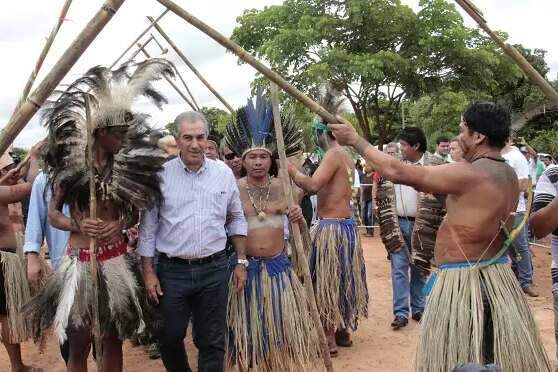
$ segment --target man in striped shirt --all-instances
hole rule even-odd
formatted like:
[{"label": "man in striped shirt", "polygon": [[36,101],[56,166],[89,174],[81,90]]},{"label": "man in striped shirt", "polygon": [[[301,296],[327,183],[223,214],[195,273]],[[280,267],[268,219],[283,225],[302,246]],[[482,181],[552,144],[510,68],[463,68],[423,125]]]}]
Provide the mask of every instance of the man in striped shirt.
[{"label": "man in striped shirt", "polygon": [[[160,206],[144,213],[142,218],[138,251],[142,258],[145,286],[151,298],[159,304],[163,321],[161,336],[161,354],[166,369],[171,372],[190,371],[183,342],[190,317],[195,319],[193,325],[199,349],[198,366],[200,371],[223,371],[225,336],[225,320],[227,297],[227,284],[229,279],[225,246],[228,231],[235,247],[238,262],[233,273],[233,279],[236,290],[242,290],[246,280],[246,268],[245,239],[247,228],[235,178],[232,171],[224,163],[205,158],[204,151],[207,143],[208,127],[206,119],[198,112],[186,112],[178,116],[175,121],[177,128],[177,143],[180,153],[178,157],[166,163],[160,175],[162,182],[161,188],[164,199]],[[156,273],[152,263],[156,249],[160,254]]]},{"label": "man in striped shirt", "polygon": [[540,177],[535,190],[533,211],[535,211],[530,220],[530,225],[536,237],[541,238],[551,234],[551,245],[552,261],[551,265],[552,283],[552,289],[554,300],[555,332],[556,341],[558,346],[558,200],[556,197],[558,193],[558,166],[554,165],[550,165]]}]

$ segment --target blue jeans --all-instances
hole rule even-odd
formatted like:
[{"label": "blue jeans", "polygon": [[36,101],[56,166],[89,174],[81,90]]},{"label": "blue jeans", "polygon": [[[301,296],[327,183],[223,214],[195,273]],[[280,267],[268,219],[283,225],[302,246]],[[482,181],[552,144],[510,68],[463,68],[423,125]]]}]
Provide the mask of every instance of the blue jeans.
[{"label": "blue jeans", "polygon": [[[363,201],[362,204],[362,221],[365,226],[372,226],[374,221],[373,220],[372,204],[372,200],[367,200],[369,201]],[[373,234],[373,228],[371,227],[366,227],[366,230],[367,234]]]},{"label": "blue jeans", "polygon": [[[516,254],[512,254],[512,268],[514,271],[522,288],[526,288],[532,285],[533,272],[532,259],[529,247],[527,223],[525,224],[514,241],[513,244],[517,254],[521,257],[518,261]],[[519,211],[515,216],[514,227],[518,225],[525,214]]]},{"label": "blue jeans", "polygon": [[392,280],[393,300],[393,311],[395,316],[409,317],[409,296],[412,314],[423,312],[425,304],[425,296],[423,291],[427,278],[420,273],[410,262],[410,254],[411,238],[414,225],[414,220],[410,221],[405,218],[399,218],[399,225],[406,244],[390,254]]},{"label": "blue jeans", "polygon": [[224,371],[224,356],[226,325],[226,314],[229,272],[226,255],[207,263],[201,264],[187,264],[177,259],[170,259],[161,254],[157,269],[163,295],[160,299],[160,310],[163,321],[160,340],[162,359],[167,372],[180,372],[191,371],[184,347],[184,340],[188,324],[191,318],[196,319],[193,323],[196,344],[199,349],[198,364],[198,372]]}]

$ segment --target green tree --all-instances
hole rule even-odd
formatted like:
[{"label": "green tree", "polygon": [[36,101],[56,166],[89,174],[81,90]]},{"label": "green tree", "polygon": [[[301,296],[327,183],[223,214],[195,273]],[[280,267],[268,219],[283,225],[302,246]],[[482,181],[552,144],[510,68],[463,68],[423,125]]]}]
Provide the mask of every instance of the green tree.
[{"label": "green tree", "polygon": [[231,114],[228,112],[218,108],[214,107],[205,107],[205,106],[201,108],[201,111],[206,118],[210,124],[210,128],[215,130],[219,132],[219,133],[223,133],[226,125],[231,119]]},{"label": "green tree", "polygon": [[542,152],[551,154],[556,157],[558,154],[558,109],[554,109],[537,116],[528,122],[517,134],[519,137],[524,137],[529,144],[538,152]]},{"label": "green tree", "polygon": [[359,130],[371,141],[373,131],[381,144],[392,138],[401,124],[401,103],[405,100],[414,100],[423,95],[446,89],[472,91],[497,90],[503,74],[512,82],[521,76],[518,69],[485,37],[476,30],[466,28],[454,5],[442,0],[421,0],[418,13],[396,0],[286,0],[282,5],[266,7],[262,10],[247,10],[237,20],[239,25],[233,32],[232,38],[250,52],[263,59],[298,88],[315,94],[324,81],[330,82],[346,96],[353,110]]},{"label": "green tree", "polygon": [[164,126],[163,133],[166,135],[171,135],[176,136],[177,132],[176,129],[176,125],[175,127],[174,122],[169,122]]},{"label": "green tree", "polygon": [[436,95],[426,95],[411,104],[408,111],[409,116],[407,124],[416,126],[422,128],[426,134],[429,147],[432,151],[436,138],[443,135],[450,137],[455,136],[459,131],[458,125],[460,124],[461,115],[469,102],[467,95],[462,92],[456,92],[448,90]]}]

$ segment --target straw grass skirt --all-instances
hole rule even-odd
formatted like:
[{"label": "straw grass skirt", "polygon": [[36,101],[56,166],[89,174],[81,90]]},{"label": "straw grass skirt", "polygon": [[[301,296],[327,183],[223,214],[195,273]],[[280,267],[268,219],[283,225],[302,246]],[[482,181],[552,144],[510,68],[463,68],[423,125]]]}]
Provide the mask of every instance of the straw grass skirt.
[{"label": "straw grass skirt", "polygon": [[368,316],[368,290],[366,280],[366,272],[362,249],[356,225],[353,219],[344,220],[321,220],[312,229],[312,248],[309,259],[309,264],[315,292],[317,307],[320,313],[323,325],[327,329],[336,329],[339,325],[343,328],[351,328],[354,332],[357,328],[359,318]]},{"label": "straw grass skirt", "polygon": [[30,300],[30,292],[23,263],[16,253],[0,250],[0,274],[2,282],[2,288],[0,288],[3,292],[0,302],[1,302],[2,311],[7,318],[8,330],[8,340],[1,340],[14,344],[26,341],[30,336],[30,332],[25,323],[21,313],[22,306]]},{"label": "straw grass skirt", "polygon": [[493,362],[489,358],[505,372],[539,372],[552,370],[527,301],[509,265],[501,260],[497,263],[487,266],[472,266],[468,264],[451,264],[440,267],[421,322],[416,359],[416,371],[425,372],[443,372],[452,371],[457,365],[470,362],[482,364]]},{"label": "straw grass skirt", "polygon": [[[226,347],[229,360],[228,366],[231,370],[235,364],[240,371],[304,371],[312,368],[320,354],[317,330],[310,315],[309,304],[303,287],[293,270],[286,254],[282,253],[276,257],[264,259],[249,257],[249,262],[247,282],[243,291],[237,292],[233,287],[232,278],[230,282],[227,315],[228,334]],[[236,256],[232,256],[231,262],[235,260]]]},{"label": "straw grass skirt", "polygon": [[[50,276],[45,286],[22,310],[36,342],[53,328],[60,342],[63,343],[67,338],[67,330],[91,329],[92,293],[92,280],[89,261],[72,255],[66,257],[58,270]],[[144,316],[148,307],[145,294],[141,286],[141,275],[135,259],[129,253],[121,253],[112,257],[104,259],[98,258],[98,287],[99,321],[102,335],[109,335],[116,336],[121,340],[131,338],[145,329]],[[105,251],[110,253],[111,247],[104,247]]]}]

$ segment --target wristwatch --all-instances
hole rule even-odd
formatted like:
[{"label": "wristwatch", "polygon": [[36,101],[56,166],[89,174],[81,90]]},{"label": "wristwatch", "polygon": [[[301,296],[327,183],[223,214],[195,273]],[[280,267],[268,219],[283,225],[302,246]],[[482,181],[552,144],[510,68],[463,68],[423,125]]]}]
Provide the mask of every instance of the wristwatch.
[{"label": "wristwatch", "polygon": [[238,258],[237,261],[237,265],[242,265],[246,267],[244,268],[248,268],[249,264],[249,261],[246,259]]}]

